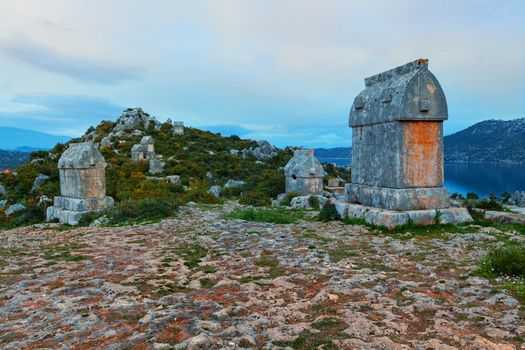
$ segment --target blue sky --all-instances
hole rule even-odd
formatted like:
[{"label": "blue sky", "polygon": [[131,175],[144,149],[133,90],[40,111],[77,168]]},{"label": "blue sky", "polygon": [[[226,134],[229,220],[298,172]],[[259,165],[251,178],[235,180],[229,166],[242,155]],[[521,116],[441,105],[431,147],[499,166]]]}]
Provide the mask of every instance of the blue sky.
[{"label": "blue sky", "polygon": [[428,1],[272,0],[119,1],[113,0],[14,1],[2,0],[0,4],[0,126],[19,127],[56,134],[77,136],[103,119],[116,119],[124,108],[139,106],[159,119],[183,120],[188,125],[256,139],[266,139],[278,146],[334,147],[350,145],[350,130],[347,125],[348,112],[354,98],[364,87],[363,78],[422,57],[430,59],[430,68],[440,81],[449,103],[449,119],[445,124],[445,133],[450,134],[484,119],[510,119],[525,117],[525,1],[453,0]]}]

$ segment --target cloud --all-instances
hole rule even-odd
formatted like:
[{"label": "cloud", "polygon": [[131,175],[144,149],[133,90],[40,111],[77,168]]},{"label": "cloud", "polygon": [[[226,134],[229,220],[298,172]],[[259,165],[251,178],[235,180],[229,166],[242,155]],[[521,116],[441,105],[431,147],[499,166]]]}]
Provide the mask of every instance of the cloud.
[{"label": "cloud", "polygon": [[65,135],[75,137],[82,135],[90,125],[96,125],[102,120],[115,120],[121,113],[124,108],[106,99],[102,98],[89,96],[71,95],[20,94],[12,97],[10,101],[13,107],[12,112],[4,110],[0,112],[0,125],[24,128],[59,135]]},{"label": "cloud", "polygon": [[139,78],[144,72],[144,68],[139,66],[118,62],[114,62],[107,60],[75,56],[59,52],[54,48],[31,40],[23,36],[18,36],[5,39],[0,39],[0,52],[18,61],[37,69],[64,75],[82,82],[105,84],[115,84],[127,80],[134,80]]}]

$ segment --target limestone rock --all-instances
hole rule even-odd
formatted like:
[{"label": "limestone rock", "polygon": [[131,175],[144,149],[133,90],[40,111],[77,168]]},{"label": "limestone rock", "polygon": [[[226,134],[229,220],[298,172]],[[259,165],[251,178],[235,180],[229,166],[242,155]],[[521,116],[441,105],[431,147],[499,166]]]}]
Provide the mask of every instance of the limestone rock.
[{"label": "limestone rock", "polygon": [[180,176],[178,175],[168,175],[170,176],[166,176],[166,180],[170,183],[174,183],[173,184],[181,182],[180,181]]},{"label": "limestone rock", "polygon": [[240,187],[244,185],[245,183],[244,181],[240,180],[235,180],[229,179],[224,186],[225,188],[229,188]]},{"label": "limestone rock", "polygon": [[49,178],[49,176],[43,174],[39,174],[35,179],[32,186],[31,191],[31,193],[35,193],[40,187],[44,185],[44,184]]},{"label": "limestone rock", "polygon": [[[143,111],[142,108],[127,108],[122,114],[117,121],[115,126],[113,130],[116,134],[117,137],[119,132],[123,132],[141,128],[143,127],[147,128],[150,123],[155,124],[155,128],[159,127],[160,123],[153,118],[148,114]],[[123,136],[123,134],[119,136]]]},{"label": "limestone rock", "polygon": [[448,223],[456,224],[461,223],[472,222],[473,220],[470,214],[466,208],[448,208],[444,209],[439,209],[438,212],[439,219],[439,223],[444,224],[450,224]]},{"label": "limestone rock", "polygon": [[220,186],[216,185],[210,187],[209,192],[210,193],[215,196],[215,197],[220,198],[221,188]]},{"label": "limestone rock", "polygon": [[25,208],[25,206],[19,203],[17,203],[8,207],[5,211],[5,215],[8,216],[24,210]]},{"label": "limestone rock", "polygon": [[484,218],[487,220],[492,221],[508,223],[512,223],[525,225],[525,215],[510,213],[506,212],[492,211],[486,211],[484,214]]},{"label": "limestone rock", "polygon": [[[309,202],[309,200],[310,196],[297,196],[292,199],[290,205],[292,208],[299,209],[305,209],[312,208]],[[317,197],[321,206],[323,206],[328,200],[328,198],[318,195],[313,195],[311,196]]]},{"label": "limestone rock", "polygon": [[253,155],[258,161],[264,160],[275,157],[277,154],[274,147],[267,141],[265,140],[258,140],[257,143],[257,147],[252,148],[243,150],[243,157],[250,156],[248,155]]},{"label": "limestone rock", "polygon": [[164,168],[166,163],[158,159],[150,159],[149,162],[149,172],[153,174],[158,174],[163,172]]},{"label": "limestone rock", "polygon": [[7,203],[7,200],[0,200],[0,209],[4,209]]},{"label": "limestone rock", "polygon": [[392,229],[398,226],[404,225],[408,224],[409,217],[407,213],[401,212],[390,211],[373,208],[369,209],[364,216],[365,221],[370,224],[377,226],[384,226],[390,229]]},{"label": "limestone rock", "polygon": [[0,184],[0,195],[2,196],[6,194],[6,190],[4,186]]}]

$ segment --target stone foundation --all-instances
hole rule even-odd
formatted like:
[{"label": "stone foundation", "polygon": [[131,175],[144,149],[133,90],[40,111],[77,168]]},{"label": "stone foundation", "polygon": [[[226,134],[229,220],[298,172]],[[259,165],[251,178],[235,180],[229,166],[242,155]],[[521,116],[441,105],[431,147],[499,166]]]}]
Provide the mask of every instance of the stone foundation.
[{"label": "stone foundation", "polygon": [[47,208],[46,215],[46,220],[49,221],[58,220],[61,224],[78,225],[81,219],[86,215],[93,212],[102,212],[114,206],[114,199],[108,196],[100,198],[91,198],[83,199],[58,196],[54,198],[54,206]]},{"label": "stone foundation", "polygon": [[345,194],[346,200],[350,203],[355,203],[372,207],[384,208],[390,210],[406,211],[415,210],[434,209],[449,208],[449,192],[444,187],[418,188],[404,188],[403,189],[364,185],[352,183],[345,185]]},{"label": "stone foundation", "polygon": [[377,226],[383,226],[392,229],[398,226],[406,225],[410,223],[416,225],[429,225],[438,223],[443,224],[451,223],[454,224],[472,222],[473,220],[466,208],[448,208],[425,210],[396,211],[383,209],[355,204],[339,202],[334,204],[341,218],[358,219],[364,220],[366,223]]}]

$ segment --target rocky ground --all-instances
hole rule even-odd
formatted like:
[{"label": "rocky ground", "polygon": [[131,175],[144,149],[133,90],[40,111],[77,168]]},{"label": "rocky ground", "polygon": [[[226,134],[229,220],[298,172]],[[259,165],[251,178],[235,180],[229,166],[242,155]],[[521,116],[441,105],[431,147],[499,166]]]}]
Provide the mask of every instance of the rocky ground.
[{"label": "rocky ground", "polygon": [[223,212],[232,210],[234,203],[216,208],[185,207],[177,218],[158,223],[116,228],[79,228],[66,230],[55,225],[24,228],[0,233],[0,349],[58,348],[63,349],[274,349],[278,348],[313,349],[525,349],[525,312],[517,300],[485,279],[469,276],[489,247],[497,245],[502,235],[509,239],[520,240],[524,237],[492,229],[473,226],[464,232],[425,236],[389,235],[360,226],[308,221],[285,225],[221,219]]}]

